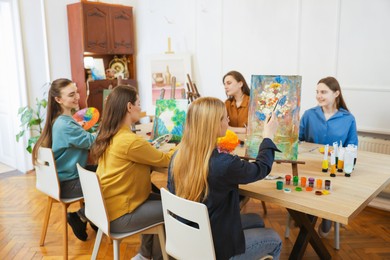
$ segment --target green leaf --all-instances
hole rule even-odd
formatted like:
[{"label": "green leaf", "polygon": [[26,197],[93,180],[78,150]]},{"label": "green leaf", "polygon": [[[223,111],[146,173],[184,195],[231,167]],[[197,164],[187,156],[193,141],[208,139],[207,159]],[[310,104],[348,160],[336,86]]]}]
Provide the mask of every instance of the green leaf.
[{"label": "green leaf", "polygon": [[33,116],[33,110],[31,109],[27,109],[21,116],[21,126],[23,126],[29,123]]},{"label": "green leaf", "polygon": [[25,107],[20,107],[18,110],[18,115],[22,114],[22,112],[23,114],[25,110],[29,108],[27,106]]},{"label": "green leaf", "polygon": [[19,142],[20,138],[24,135],[25,131],[23,130],[19,132],[16,136],[16,141]]},{"label": "green leaf", "polygon": [[43,121],[41,119],[37,118],[33,119],[32,118],[29,122],[28,126],[30,127],[36,125],[41,125],[39,124]]},{"label": "green leaf", "polygon": [[47,102],[48,103],[46,99],[42,99],[40,102],[41,106],[44,108],[48,107],[47,106]]}]

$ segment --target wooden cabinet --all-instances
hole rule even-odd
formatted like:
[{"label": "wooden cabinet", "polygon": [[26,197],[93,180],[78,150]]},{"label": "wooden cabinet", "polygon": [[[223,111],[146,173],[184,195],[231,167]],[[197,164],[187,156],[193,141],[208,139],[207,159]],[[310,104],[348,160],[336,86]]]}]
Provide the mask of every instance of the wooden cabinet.
[{"label": "wooden cabinet", "polygon": [[[102,103],[104,96],[103,94],[105,89],[109,89],[111,85],[113,87],[118,85],[118,81],[116,79],[114,80],[103,80],[93,81],[89,82],[88,86],[89,84],[90,93],[88,101],[88,105],[91,106],[90,104],[93,104],[93,107],[97,108],[99,111],[103,111],[103,103]],[[123,80],[122,79],[121,84],[126,84],[134,86],[136,81],[132,80]]]},{"label": "wooden cabinet", "polygon": [[98,108],[101,113],[102,105],[102,92],[111,85],[116,86],[116,80],[98,80],[89,82],[89,97],[86,81],[87,83],[88,74],[84,62],[85,57],[101,58],[103,61],[105,69],[109,68],[110,63],[116,56],[126,61],[126,65],[127,71],[124,82],[131,83],[136,87],[136,75],[133,20],[132,7],[95,2],[81,1],[83,2],[67,5],[69,38],[72,80],[77,84],[80,95],[80,108],[91,106]]}]

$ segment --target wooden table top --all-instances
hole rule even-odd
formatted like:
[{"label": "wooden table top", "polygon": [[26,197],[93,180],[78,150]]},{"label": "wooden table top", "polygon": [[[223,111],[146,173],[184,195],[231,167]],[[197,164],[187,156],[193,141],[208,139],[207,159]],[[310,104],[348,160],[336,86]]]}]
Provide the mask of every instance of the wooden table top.
[{"label": "wooden table top", "polygon": [[[282,190],[276,190],[276,180],[262,180],[245,185],[240,185],[241,194],[267,202],[271,202],[290,209],[314,215],[341,223],[346,224],[362,210],[366,207],[368,203],[390,183],[390,156],[383,154],[359,151],[355,168],[350,177],[345,177],[343,173],[337,173],[335,177],[330,177],[329,173],[322,173],[322,162],[323,156],[318,149],[321,145],[306,143],[300,143],[298,151],[298,161],[305,161],[305,164],[298,164],[298,172],[299,176],[318,178],[331,181],[331,193],[328,195],[315,195],[315,189],[310,192],[304,190],[299,192],[295,190],[295,186],[291,185],[284,185],[284,187],[291,188],[291,193],[286,193]],[[278,164],[274,163],[271,175],[284,176],[288,174],[292,175],[291,165],[287,164]],[[244,148],[240,148],[235,151],[237,155],[244,155]]]},{"label": "wooden table top", "polygon": [[[306,162],[303,164],[298,164],[298,171],[299,177],[305,176],[306,177],[321,178],[324,184],[325,180],[331,180],[331,190],[329,195],[315,195],[315,188],[310,192],[304,190],[299,192],[295,190],[295,185],[284,186],[292,189],[291,193],[285,193],[284,191],[276,189],[276,180],[262,180],[252,183],[244,185],[240,185],[240,190],[241,194],[267,202],[275,203],[280,206],[335,221],[344,224],[348,224],[350,220],[358,214],[367,206],[369,202],[379,194],[390,182],[390,156],[383,154],[359,151],[355,168],[350,177],[345,177],[343,173],[337,173],[335,177],[330,177],[329,173],[322,173],[322,162],[323,156],[318,149],[321,145],[309,143],[300,143],[298,151],[298,160]],[[292,171],[291,164],[286,163],[278,164],[274,163],[271,175],[283,177],[288,174],[292,175]],[[135,126],[141,130],[138,134],[142,135],[147,139],[151,138],[146,133],[151,131],[152,127],[152,123]],[[238,146],[234,153],[242,157],[245,153],[245,149]],[[159,149],[164,150],[168,150],[175,144],[165,144]],[[166,169],[158,169],[162,172],[166,172]]]}]

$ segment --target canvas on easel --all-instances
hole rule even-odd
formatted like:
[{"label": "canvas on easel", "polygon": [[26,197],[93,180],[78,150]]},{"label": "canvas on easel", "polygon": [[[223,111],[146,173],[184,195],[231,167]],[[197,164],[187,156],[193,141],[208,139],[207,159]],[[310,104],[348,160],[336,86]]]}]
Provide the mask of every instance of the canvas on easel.
[{"label": "canvas on easel", "polygon": [[183,134],[187,111],[188,105],[188,99],[157,99],[156,102],[156,111],[155,116],[152,133],[152,139],[155,139],[161,136],[168,134],[172,134],[172,137],[170,141],[176,143],[180,142]]},{"label": "canvas on easel", "polygon": [[251,82],[251,88],[246,146],[246,156],[254,158],[257,156],[259,145],[263,139],[262,135],[263,129],[267,115],[271,113],[274,109],[279,123],[278,129],[274,137],[274,141],[278,148],[283,153],[275,152],[275,159],[296,161],[298,156],[299,115],[301,92],[301,76],[267,75],[252,75]]}]

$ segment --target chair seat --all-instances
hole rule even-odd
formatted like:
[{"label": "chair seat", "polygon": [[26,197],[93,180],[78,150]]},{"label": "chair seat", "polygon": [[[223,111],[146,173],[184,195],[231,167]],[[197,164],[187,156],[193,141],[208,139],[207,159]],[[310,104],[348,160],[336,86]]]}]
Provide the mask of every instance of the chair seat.
[{"label": "chair seat", "polygon": [[130,232],[122,233],[118,233],[110,232],[110,237],[114,239],[120,240],[127,237],[131,236],[135,234],[137,234],[148,229],[155,227],[159,225],[164,224],[164,222],[163,221],[151,225],[144,228],[140,229]]},{"label": "chair seat", "polygon": [[61,200],[60,198],[61,202],[68,204],[76,202],[83,199],[83,197],[76,197],[74,198],[61,198]]}]

